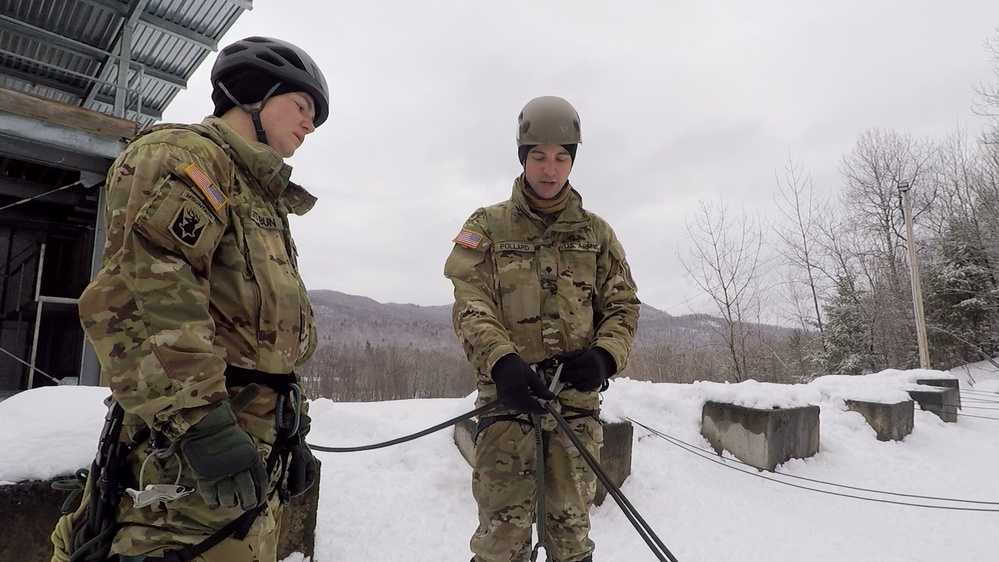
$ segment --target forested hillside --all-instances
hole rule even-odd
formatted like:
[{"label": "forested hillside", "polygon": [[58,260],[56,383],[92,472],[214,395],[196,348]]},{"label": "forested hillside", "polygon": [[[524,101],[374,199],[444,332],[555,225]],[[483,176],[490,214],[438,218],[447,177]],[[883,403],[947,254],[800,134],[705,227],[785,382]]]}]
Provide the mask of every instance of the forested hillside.
[{"label": "forested hillside", "polygon": [[[369,298],[327,290],[310,291],[319,329],[320,347],[310,361],[299,370],[311,394],[355,401],[383,400],[419,397],[456,397],[468,394],[474,387],[474,375],[452,329],[450,305],[428,306],[377,302]],[[684,382],[695,380],[726,380],[721,366],[726,356],[724,341],[719,332],[723,323],[707,315],[673,316],[644,304],[632,359],[624,375],[641,380]],[[806,373],[773,371],[755,378],[771,380],[797,380]],[[793,338],[793,331],[765,326],[778,342]]]}]

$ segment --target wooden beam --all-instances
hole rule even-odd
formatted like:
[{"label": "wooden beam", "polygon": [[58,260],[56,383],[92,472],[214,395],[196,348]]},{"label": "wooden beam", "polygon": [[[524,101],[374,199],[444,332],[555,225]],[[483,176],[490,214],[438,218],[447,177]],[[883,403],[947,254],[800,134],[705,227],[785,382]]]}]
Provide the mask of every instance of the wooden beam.
[{"label": "wooden beam", "polygon": [[137,133],[140,125],[136,122],[32,95],[0,87],[0,110],[36,119],[113,139],[129,139]]}]

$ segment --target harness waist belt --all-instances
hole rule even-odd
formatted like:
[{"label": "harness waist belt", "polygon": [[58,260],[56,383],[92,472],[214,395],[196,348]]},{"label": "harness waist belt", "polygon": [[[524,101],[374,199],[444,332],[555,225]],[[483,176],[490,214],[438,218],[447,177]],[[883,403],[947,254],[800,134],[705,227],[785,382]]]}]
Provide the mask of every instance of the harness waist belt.
[{"label": "harness waist belt", "polygon": [[286,394],[292,389],[292,385],[297,385],[298,381],[294,371],[286,374],[282,373],[267,373],[262,371],[249,369],[231,365],[227,365],[225,372],[225,383],[227,387],[246,386],[250,384],[264,385],[269,387],[279,394]]}]

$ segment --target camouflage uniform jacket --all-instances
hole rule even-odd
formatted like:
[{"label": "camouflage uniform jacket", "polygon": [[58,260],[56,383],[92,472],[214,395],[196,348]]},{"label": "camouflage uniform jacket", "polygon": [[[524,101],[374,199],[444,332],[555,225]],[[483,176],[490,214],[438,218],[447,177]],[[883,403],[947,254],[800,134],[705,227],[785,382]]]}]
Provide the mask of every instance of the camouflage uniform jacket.
[{"label": "camouflage uniform jacket", "polygon": [[[114,397],[126,411],[172,440],[180,436],[215,404],[228,398],[224,374],[227,364],[277,374],[288,374],[313,353],[317,339],[312,309],[298,271],[297,254],[286,219],[289,213],[301,214],[311,209],[316,198],[289,181],[291,169],[267,144],[247,142],[220,119],[208,118],[200,125],[162,125],[146,131],[128,144],[108,172],[106,211],[107,235],[103,267],[78,299],[83,328],[96,349],[102,368],[102,382],[110,386]],[[261,405],[259,415],[269,412]]]},{"label": "camouflage uniform jacket", "polygon": [[[611,354],[620,372],[626,366],[638,322],[640,303],[625,253],[608,222],[582,208],[582,197],[572,189],[566,206],[550,226],[530,209],[523,193],[523,175],[515,181],[511,200],[476,210],[466,222],[447,261],[444,273],[454,284],[453,325],[469,359],[478,372],[480,405],[495,397],[495,387],[489,374],[496,361],[508,353],[517,353],[530,364],[564,352],[597,345]],[[577,406],[595,408],[596,393],[568,392]]]}]

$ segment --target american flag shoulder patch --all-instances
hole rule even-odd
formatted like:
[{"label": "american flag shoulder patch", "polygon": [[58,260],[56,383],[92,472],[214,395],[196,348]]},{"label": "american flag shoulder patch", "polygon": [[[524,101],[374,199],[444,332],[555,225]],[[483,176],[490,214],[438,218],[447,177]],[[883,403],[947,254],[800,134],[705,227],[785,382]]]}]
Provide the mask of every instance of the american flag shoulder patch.
[{"label": "american flag shoulder patch", "polygon": [[470,249],[476,249],[483,239],[483,235],[464,229],[462,229],[452,242]]},{"label": "american flag shoulder patch", "polygon": [[221,211],[227,201],[227,197],[221,192],[213,181],[195,162],[186,167],[184,171],[199,189],[207,201],[213,208],[217,212]]}]

